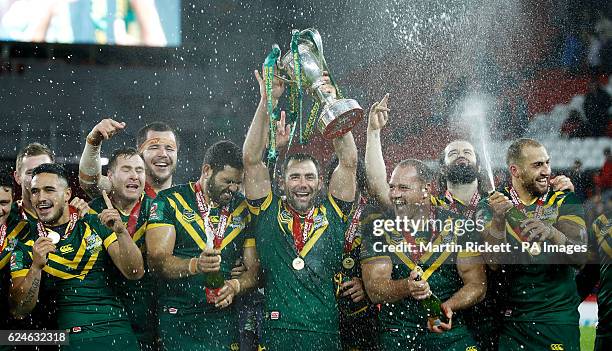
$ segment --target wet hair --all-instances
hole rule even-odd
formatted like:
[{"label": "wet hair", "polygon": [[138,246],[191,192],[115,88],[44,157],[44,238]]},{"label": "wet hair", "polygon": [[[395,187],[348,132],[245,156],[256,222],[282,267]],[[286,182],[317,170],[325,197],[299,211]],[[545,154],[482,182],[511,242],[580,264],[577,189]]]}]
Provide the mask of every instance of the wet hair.
[{"label": "wet hair", "polygon": [[514,164],[520,163],[523,159],[523,149],[526,147],[542,147],[543,145],[537,141],[533,139],[525,138],[520,138],[512,143],[509,147],[507,151],[506,160],[507,166]]},{"label": "wet hair", "polygon": [[426,164],[419,160],[415,159],[406,159],[401,161],[397,164],[395,168],[402,168],[411,167],[415,168],[418,177],[421,182],[426,183],[432,183],[434,176],[433,172]]},{"label": "wet hair", "polygon": [[125,147],[117,149],[116,149],[111,156],[111,157],[108,164],[108,168],[112,170],[113,169],[114,169],[117,163],[117,159],[120,157],[128,158],[131,157],[136,156],[140,157],[139,151],[132,147]]},{"label": "wet hair", "polygon": [[14,186],[13,179],[8,171],[2,170],[0,173],[0,187],[8,188],[11,189],[11,192],[14,192]]},{"label": "wet hair", "polygon": [[68,173],[62,165],[53,163],[47,163],[37,166],[32,172],[32,178],[39,174],[47,173],[56,175],[65,182],[66,186],[68,185]]},{"label": "wet hair", "polygon": [[20,172],[23,163],[23,159],[26,157],[38,156],[42,155],[46,155],[50,158],[51,162],[55,162],[55,158],[53,153],[50,148],[46,145],[35,142],[36,143],[31,143],[26,146],[19,151],[16,158],[16,168],[17,172]]},{"label": "wet hair", "polygon": [[209,147],[204,154],[203,164],[207,164],[211,166],[213,173],[223,170],[226,165],[239,170],[243,170],[242,151],[240,147],[231,141],[218,141]]},{"label": "wet hair", "polygon": [[137,136],[136,142],[139,149],[147,139],[148,131],[161,132],[172,132],[175,138],[176,142],[177,150],[179,146],[179,136],[176,130],[167,124],[162,122],[157,121],[148,124],[143,127],[138,131]]},{"label": "wet hair", "polygon": [[319,174],[320,176],[320,164],[318,160],[313,156],[308,154],[302,153],[295,153],[287,156],[283,162],[282,171],[283,176],[285,175],[290,161],[301,162],[308,161],[312,161],[314,164],[316,168],[318,176]]}]

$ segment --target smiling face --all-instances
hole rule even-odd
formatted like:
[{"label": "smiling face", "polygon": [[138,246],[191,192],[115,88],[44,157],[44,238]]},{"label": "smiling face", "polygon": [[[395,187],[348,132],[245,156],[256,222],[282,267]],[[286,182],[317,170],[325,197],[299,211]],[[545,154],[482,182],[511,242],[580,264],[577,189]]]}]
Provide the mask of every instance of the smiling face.
[{"label": "smiling face", "polygon": [[477,162],[475,151],[473,145],[466,141],[458,140],[460,141],[454,141],[447,145],[444,151],[444,170],[447,180],[455,184],[467,184],[472,182],[477,179],[479,169]]},{"label": "smiling face", "polygon": [[317,168],[314,162],[310,160],[290,160],[286,169],[284,178],[281,183],[281,187],[284,191],[288,204],[296,211],[303,214],[307,213],[314,205],[318,195],[322,187],[322,181],[318,174]]},{"label": "smiling face", "polygon": [[522,158],[515,164],[510,165],[510,170],[514,180],[534,197],[539,197],[545,194],[548,190],[551,173],[550,158],[546,150],[543,146],[525,146],[522,150]]},{"label": "smiling face", "polygon": [[430,184],[423,182],[419,177],[416,169],[412,166],[397,166],[393,172],[389,184],[389,199],[394,209],[396,216],[409,216],[413,214],[422,207],[426,205],[429,194],[429,190]]},{"label": "smiling face", "polygon": [[13,200],[13,194],[12,189],[8,187],[0,186],[0,224],[6,224],[8,217],[10,213],[11,207]]},{"label": "smiling face", "polygon": [[32,178],[31,187],[31,200],[38,217],[44,224],[53,225],[62,224],[59,223],[64,215],[68,213],[68,202],[71,195],[71,191],[66,181],[57,175],[52,173],[40,173]]},{"label": "smiling face", "polygon": [[[154,143],[148,144],[144,150],[142,150],[142,154],[146,167],[146,175],[152,181],[158,183],[163,183],[172,177],[177,165],[177,156],[176,139],[174,133],[171,131],[157,132],[159,131],[149,131],[147,134],[147,140],[154,139],[159,139],[159,143]],[[164,142],[164,140],[168,140],[174,143],[173,145]]]},{"label": "smiling face", "polygon": [[113,198],[122,199],[129,201],[137,201],[140,197],[143,191],[145,182],[145,169],[144,162],[139,155],[124,155],[117,157],[116,162],[112,170],[109,169],[108,175],[112,185]]}]

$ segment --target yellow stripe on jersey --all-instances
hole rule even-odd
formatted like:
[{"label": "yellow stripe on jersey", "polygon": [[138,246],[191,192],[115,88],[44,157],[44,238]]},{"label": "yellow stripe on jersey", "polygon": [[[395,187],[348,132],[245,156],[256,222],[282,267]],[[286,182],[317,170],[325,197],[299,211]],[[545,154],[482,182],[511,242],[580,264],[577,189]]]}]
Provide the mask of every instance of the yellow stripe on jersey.
[{"label": "yellow stripe on jersey", "polygon": [[338,215],[342,220],[344,222],[348,221],[347,220],[347,217],[342,211],[329,191],[327,195],[328,197],[328,199],[332,205],[332,206]]},{"label": "yellow stripe on jersey", "polygon": [[148,223],[146,227],[146,230],[155,229],[155,228],[164,227],[174,227],[174,225],[165,223]]},{"label": "yellow stripe on jersey", "polygon": [[559,217],[558,216],[557,222],[561,221],[562,220],[567,220],[575,223],[584,228],[586,228],[586,224],[584,219],[582,217],[575,215],[564,215]]},{"label": "yellow stripe on jersey", "polygon": [[11,256],[11,254],[7,254],[1,261],[0,259],[0,269],[4,268],[9,261]]},{"label": "yellow stripe on jersey", "polygon": [[[306,256],[320,238],[327,228],[329,224],[329,221],[326,221],[326,224],[325,224],[316,230],[312,235],[311,237],[310,235],[308,240],[300,252],[300,256],[302,257],[306,257]],[[327,209],[323,206],[321,206],[320,209],[322,213],[324,218],[326,218],[327,213]],[[314,215],[316,216],[316,210]]]},{"label": "yellow stripe on jersey", "polygon": [[88,213],[88,214],[97,215],[98,213],[97,211],[91,208],[89,208]]},{"label": "yellow stripe on jersey", "polygon": [[[113,243],[117,241],[117,236],[114,232],[106,238],[103,243],[104,243],[105,248],[108,249],[109,246]],[[85,235],[84,238],[86,237]]]},{"label": "yellow stripe on jersey", "polygon": [[[168,202],[169,202],[171,206],[175,211],[175,217],[177,220],[183,227],[198,246],[202,250],[206,247],[206,243],[199,235],[195,230],[192,225],[188,223],[184,219],[181,212],[179,210],[178,206],[174,200],[168,198]],[[196,216],[195,221],[201,220],[200,216]],[[203,227],[201,225],[202,229],[203,231]]]},{"label": "yellow stripe on jersey", "polygon": [[422,277],[423,280],[427,280],[444,262],[450,256],[452,252],[447,250],[445,250],[434,262],[431,266],[426,269],[423,274]]},{"label": "yellow stripe on jersey", "polygon": [[247,203],[250,212],[254,215],[259,215],[260,211],[265,211],[270,205],[272,203],[273,195],[272,191],[270,191],[263,202],[260,206],[253,206],[249,203]]},{"label": "yellow stripe on jersey", "polygon": [[82,259],[85,253],[87,244],[85,239],[91,235],[91,229],[87,223],[85,223],[86,227],[84,235],[78,250],[73,259],[71,260],[66,259],[53,253],[49,253],[49,260],[53,261],[57,263],[65,266],[74,270],[76,270]]},{"label": "yellow stripe on jersey", "polygon": [[253,238],[246,238],[244,242],[243,247],[246,248],[256,247],[256,240]]},{"label": "yellow stripe on jersey", "polygon": [[133,241],[136,242],[144,235],[147,228],[147,223],[146,220],[134,234],[133,237]]},{"label": "yellow stripe on jersey", "polygon": [[12,271],[11,274],[11,278],[16,278],[25,277],[27,274],[29,270],[30,269],[23,269],[16,271]]},{"label": "yellow stripe on jersey", "polygon": [[601,221],[604,226],[607,226],[607,221],[604,215],[601,215],[592,226],[592,228],[596,238],[598,246],[608,255],[608,257],[612,258],[612,248],[608,242],[610,238],[610,233],[602,233],[601,228],[597,225],[597,221]]}]

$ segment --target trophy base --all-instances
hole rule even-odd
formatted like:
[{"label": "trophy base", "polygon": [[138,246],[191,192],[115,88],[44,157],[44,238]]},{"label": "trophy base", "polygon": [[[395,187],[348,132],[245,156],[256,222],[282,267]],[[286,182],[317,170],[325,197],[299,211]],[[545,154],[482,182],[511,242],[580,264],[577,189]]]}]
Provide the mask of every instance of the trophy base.
[{"label": "trophy base", "polygon": [[355,99],[339,99],[330,104],[326,104],[319,118],[318,127],[324,138],[328,140],[334,139],[348,133],[363,117],[363,110]]}]

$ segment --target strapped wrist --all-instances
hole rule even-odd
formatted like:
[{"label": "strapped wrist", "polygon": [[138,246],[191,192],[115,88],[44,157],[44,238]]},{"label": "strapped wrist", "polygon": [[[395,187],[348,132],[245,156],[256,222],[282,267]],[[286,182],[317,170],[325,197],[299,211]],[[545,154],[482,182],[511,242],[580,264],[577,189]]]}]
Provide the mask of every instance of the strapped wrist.
[{"label": "strapped wrist", "polygon": [[200,273],[198,267],[197,262],[198,258],[194,257],[189,260],[189,264],[188,268],[189,274],[194,275]]}]

